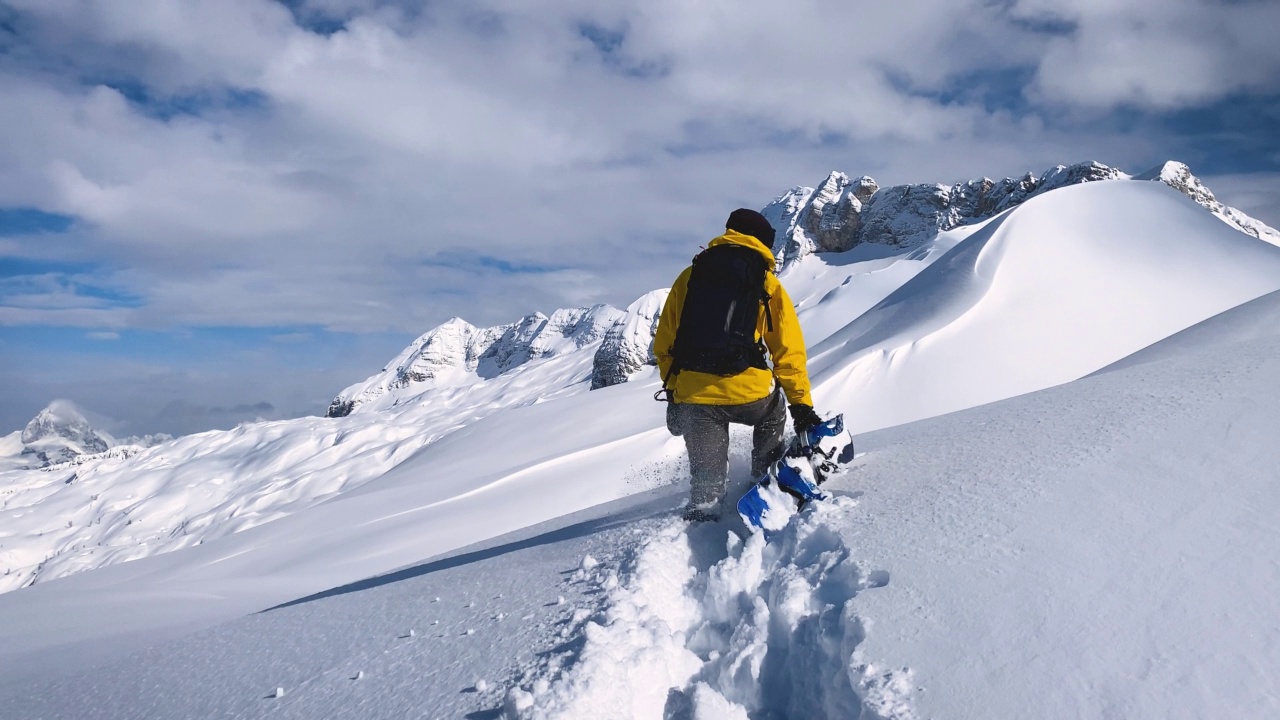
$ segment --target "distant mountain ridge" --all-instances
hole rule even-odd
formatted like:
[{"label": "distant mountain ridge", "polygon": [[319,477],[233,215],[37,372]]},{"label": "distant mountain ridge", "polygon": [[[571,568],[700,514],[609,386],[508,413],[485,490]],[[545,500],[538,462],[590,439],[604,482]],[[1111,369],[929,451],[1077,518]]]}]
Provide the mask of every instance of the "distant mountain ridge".
[{"label": "distant mountain ridge", "polygon": [[[265,524],[284,534],[314,525],[328,547],[331,515],[394,494],[394,515],[348,528],[354,537],[402,542],[410,555],[385,555],[385,545],[359,563],[363,578],[421,558],[423,532],[441,541],[441,551],[488,538],[488,522],[499,506],[525,524],[588,507],[683,476],[673,461],[679,448],[662,427],[660,406],[648,400],[656,385],[651,346],[654,325],[667,296],[658,289],[633,302],[625,312],[603,305],[530,315],[514,323],[482,329],[455,318],[417,339],[370,379],[347,388],[337,399],[335,417],[248,423],[139,450],[118,446],[34,471],[29,460],[8,468],[8,458],[23,458],[19,432],[0,438],[0,525],[5,529],[0,593],[123,561],[208,545]],[[1280,288],[1280,248],[1242,233],[1163,183],[1125,179],[1092,181],[1113,174],[1088,164],[1030,182],[966,184],[957,194],[872,190],[873,180],[848,183],[859,204],[860,242],[847,252],[798,257],[779,271],[805,328],[812,384],[824,412],[841,412],[853,433],[883,428],[1060,384],[1101,368],[1224,310]],[[961,223],[916,243],[906,235],[876,234],[873,209],[917,196],[939,198],[885,226],[893,230]],[[540,502],[556,479],[574,476],[591,478],[549,505]],[[839,236],[849,218],[817,216],[795,224]],[[985,223],[969,220],[1031,193],[1039,194]],[[792,214],[813,210],[802,192],[791,196]],[[1043,189],[1068,180],[1076,183],[1052,193]],[[840,204],[840,194],[827,191],[827,203]],[[1184,176],[1185,188],[1205,196]]]},{"label": "distant mountain ridge", "polygon": [[[1127,179],[1162,182],[1183,194],[1235,229],[1280,246],[1280,231],[1220,202],[1183,162],[1169,161],[1136,177],[1096,161],[1051,167],[1039,175],[1032,173],[997,181],[985,177],[952,185],[920,184],[880,187],[873,178],[834,171],[816,187],[796,186],[761,209],[777,233],[773,248],[779,272],[811,254],[844,252],[863,244],[876,244],[907,251],[946,230],[986,220],[1054,189],[1090,182]],[[377,374],[340,392],[330,405],[327,417],[342,417],[387,395],[412,394],[427,388],[487,379],[535,360],[599,342],[593,361],[591,384],[592,390],[622,383],[647,366],[653,366],[652,338],[668,289],[649,292],[621,311],[607,305],[556,310],[550,317],[537,312],[511,324],[480,329],[456,317],[420,336]]]},{"label": "distant mountain ridge", "polygon": [[869,243],[908,248],[943,231],[993,217],[1032,198],[1055,189],[1087,182],[1123,179],[1159,181],[1171,186],[1237,230],[1280,246],[1280,232],[1238,210],[1220,203],[1184,163],[1170,161],[1135,177],[1096,161],[1056,166],[1038,176],[1032,174],[995,181],[985,177],[949,186],[940,184],[901,185],[882,188],[870,176],[852,178],[836,170],[815,188],[798,186],[780,196],[762,210],[778,234],[773,248],[781,269],[812,253],[846,251],[860,244]]},{"label": "distant mountain ridge", "polygon": [[42,410],[16,435],[16,442],[8,443],[13,454],[9,459],[9,464],[16,463],[18,467],[56,468],[69,464],[78,464],[97,457],[126,457],[147,448],[173,439],[168,434],[160,434],[118,439],[89,422],[84,411],[69,400],[58,399]]},{"label": "distant mountain ridge", "polygon": [[427,383],[445,385],[490,378],[533,360],[552,357],[598,342],[604,338],[607,331],[625,319],[627,313],[607,305],[601,304],[587,308],[558,309],[549,316],[536,312],[515,323],[487,328],[478,328],[456,317],[420,336],[379,373],[342,391],[332,402],[327,413],[327,417],[343,417],[382,398],[395,395],[396,391]]}]

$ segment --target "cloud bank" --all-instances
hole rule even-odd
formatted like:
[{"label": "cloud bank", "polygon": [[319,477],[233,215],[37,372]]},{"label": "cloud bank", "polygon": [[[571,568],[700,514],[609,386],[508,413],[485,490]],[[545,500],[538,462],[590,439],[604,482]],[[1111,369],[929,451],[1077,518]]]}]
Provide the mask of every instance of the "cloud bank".
[{"label": "cloud bank", "polygon": [[[1249,162],[1212,171],[1262,178],[1261,188],[1276,188],[1280,147],[1259,128],[1225,137],[1182,131],[1169,123],[1180,113],[1207,112],[1246,99],[1264,115],[1280,106],[1280,54],[1273,50],[1280,5],[1268,2],[1057,2],[996,0],[883,4],[808,2],[677,3],[670,0],[424,3],[343,0],[3,0],[0,15],[0,208],[33,210],[55,219],[46,230],[0,231],[0,256],[16,268],[0,274],[0,328],[77,327],[101,344],[129,345],[129,331],[186,332],[193,328],[308,328],[308,332],[413,335],[456,314],[481,325],[510,321],[531,310],[603,302],[621,305],[666,283],[736,206],[760,206],[795,183],[814,183],[832,169],[871,174],[883,183],[941,181],[1019,173],[1061,162],[1097,159],[1136,171],[1174,156],[1193,162],[1218,156],[1218,146],[1246,147]],[[1241,190],[1258,199],[1264,220],[1272,190]],[[29,342],[23,353],[79,352]],[[349,378],[377,369],[350,367]]]}]

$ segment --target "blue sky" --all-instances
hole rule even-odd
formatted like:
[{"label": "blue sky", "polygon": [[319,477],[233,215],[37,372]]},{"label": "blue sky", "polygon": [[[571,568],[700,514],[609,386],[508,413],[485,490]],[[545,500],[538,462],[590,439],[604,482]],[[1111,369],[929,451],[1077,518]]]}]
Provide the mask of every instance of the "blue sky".
[{"label": "blue sky", "polygon": [[1226,203],[1280,226],[1280,57],[1273,44],[1280,8],[1276,2],[1173,0],[1161,3],[1024,0],[931,0],[899,5],[830,2],[691,4],[671,0],[429,3],[361,0],[0,0],[0,341],[0,433],[17,429],[49,401],[63,396],[115,420],[116,433],[191,432],[257,418],[320,413],[338,390],[373,373],[416,336],[455,315],[481,325],[511,322],[530,312],[603,302],[624,306],[648,290],[666,285],[734,207],[762,206],[794,185],[815,185],[831,170],[874,176],[882,185],[1016,175],[1093,159],[1136,173],[1169,159],[1184,160]]}]

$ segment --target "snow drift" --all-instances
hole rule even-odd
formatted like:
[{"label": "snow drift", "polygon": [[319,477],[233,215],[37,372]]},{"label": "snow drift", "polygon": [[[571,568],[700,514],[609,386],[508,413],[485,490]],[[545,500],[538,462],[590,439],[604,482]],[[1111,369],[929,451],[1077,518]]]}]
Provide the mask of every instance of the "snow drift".
[{"label": "snow drift", "polygon": [[1280,287],[1280,249],[1233,230],[1161,184],[1119,180],[1066,187],[1035,198],[989,222],[858,319],[810,348],[810,369],[819,403],[846,411],[846,425],[859,432],[937,415],[1075,380],[1186,327]]}]

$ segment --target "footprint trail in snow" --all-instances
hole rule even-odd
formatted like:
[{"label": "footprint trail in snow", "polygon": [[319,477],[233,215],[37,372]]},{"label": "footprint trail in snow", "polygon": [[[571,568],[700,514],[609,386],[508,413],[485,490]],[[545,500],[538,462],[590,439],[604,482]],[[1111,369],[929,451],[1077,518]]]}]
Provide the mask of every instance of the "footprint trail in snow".
[{"label": "footprint trail in snow", "polygon": [[736,719],[783,717],[913,720],[911,670],[881,668],[863,658],[859,649],[867,627],[848,602],[859,592],[886,585],[889,574],[861,569],[837,530],[857,506],[855,499],[836,498],[798,516],[768,543],[757,533],[744,541],[721,525],[689,526],[677,519],[659,523],[604,588],[608,595],[604,613],[582,625],[584,644],[572,665],[547,667],[543,676],[508,691],[506,716],[526,720],[578,717],[609,719],[661,718],[665,720]]}]

